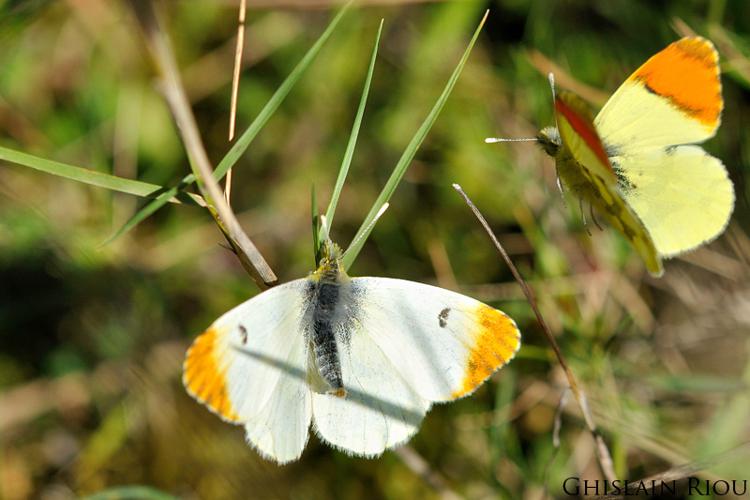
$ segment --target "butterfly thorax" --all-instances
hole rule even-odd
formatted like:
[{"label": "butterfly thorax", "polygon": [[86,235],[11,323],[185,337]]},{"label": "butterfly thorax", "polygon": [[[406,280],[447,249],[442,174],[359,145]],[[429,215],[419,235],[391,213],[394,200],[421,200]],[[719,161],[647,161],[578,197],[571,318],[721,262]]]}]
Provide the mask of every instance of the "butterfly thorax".
[{"label": "butterfly thorax", "polygon": [[537,142],[548,155],[555,159],[561,147],[562,143],[558,129],[555,127],[545,127],[536,135]]},{"label": "butterfly thorax", "polygon": [[322,255],[318,267],[308,278],[312,281],[322,282],[335,284],[348,281],[348,277],[344,268],[342,260],[342,253],[340,247],[331,241],[327,239],[323,244],[321,251]]},{"label": "butterfly thorax", "polygon": [[567,189],[573,192],[575,196],[586,201],[600,209],[604,208],[592,180],[585,175],[585,171],[573,156],[569,148],[564,145],[557,127],[546,127],[537,134],[537,141],[544,151],[555,160],[557,175]]},{"label": "butterfly thorax", "polygon": [[312,328],[308,333],[311,347],[308,374],[308,380],[313,390],[330,393],[343,398],[346,394],[343,384],[337,339],[337,334],[349,320],[349,308],[345,300],[350,280],[344,269],[340,248],[329,240],[323,244],[321,261],[317,270],[308,277],[311,302]]}]

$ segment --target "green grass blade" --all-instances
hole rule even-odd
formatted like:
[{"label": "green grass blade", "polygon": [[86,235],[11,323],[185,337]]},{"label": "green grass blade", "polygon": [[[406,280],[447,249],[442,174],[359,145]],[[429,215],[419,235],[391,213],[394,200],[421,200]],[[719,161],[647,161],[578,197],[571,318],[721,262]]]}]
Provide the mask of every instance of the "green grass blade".
[{"label": "green grass blade", "polygon": [[276,91],[252,123],[238,139],[230,150],[219,163],[214,174],[215,178],[219,180],[225,176],[227,172],[245,152],[249,145],[284,100],[318,53],[322,47],[329,38],[352,3],[351,1],[342,7],[319,38]]},{"label": "green grass blade", "polygon": [[183,202],[199,205],[204,204],[200,197],[191,193],[184,193],[180,194],[165,187],[137,180],[128,179],[105,173],[46,159],[4,147],[0,147],[0,159],[12,163],[82,183],[124,193],[145,197],[163,199],[163,203],[172,202],[178,203]]},{"label": "green grass blade", "polygon": [[133,500],[137,499],[150,500],[175,500],[178,498],[154,488],[147,486],[121,486],[107,489],[97,493],[83,497],[84,500]]},{"label": "green grass blade", "polygon": [[[213,174],[216,181],[221,180],[247,149],[250,144],[284,100],[320,51],[324,44],[329,38],[350,6],[352,2],[348,2],[339,11],[315,43],[307,52],[272,96],[258,115],[238,139],[219,163]],[[178,185],[167,190],[164,197],[160,197],[142,207],[109,241],[123,234],[162,207],[166,202],[166,193],[173,195],[184,187],[194,182],[196,177],[192,174],[187,174]]]},{"label": "green grass blade", "polygon": [[372,230],[374,226],[372,222],[382,207],[390,198],[397,187],[421,144],[437,118],[456,83],[487,18],[488,11],[479,24],[458,64],[454,70],[443,91],[430,112],[409,143],[398,162],[380,194],[372,206],[369,212],[352,241],[343,258],[344,267],[348,270],[353,263]]},{"label": "green grass blade", "polygon": [[317,197],[314,184],[311,189],[311,217],[313,244],[313,253],[316,268],[318,266],[320,258],[320,223],[317,205]]},{"label": "green grass blade", "polygon": [[337,204],[346,178],[350,167],[368,97],[376,60],[378,51],[379,43],[381,37],[384,21],[381,19],[371,57],[369,67],[359,105],[352,128],[349,140],[332,195],[329,205],[326,212],[326,220],[328,225],[329,231],[332,226]]},{"label": "green grass blade", "polygon": [[143,208],[138,211],[122,226],[106,240],[101,244],[104,246],[112,242],[133,228],[155,212],[162,205],[167,201],[176,196],[182,196],[181,188],[183,188],[188,184],[182,183],[177,186],[167,189],[153,200],[162,204],[157,206],[155,203],[147,203]]}]

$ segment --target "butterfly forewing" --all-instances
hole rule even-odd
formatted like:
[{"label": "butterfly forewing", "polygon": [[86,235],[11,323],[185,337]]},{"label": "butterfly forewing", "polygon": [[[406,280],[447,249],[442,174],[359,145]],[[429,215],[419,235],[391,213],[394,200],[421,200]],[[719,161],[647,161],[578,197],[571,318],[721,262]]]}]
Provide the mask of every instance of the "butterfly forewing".
[{"label": "butterfly forewing", "polygon": [[367,306],[363,312],[356,333],[369,336],[374,344],[383,352],[397,373],[424,399],[435,402],[449,401],[470,394],[495,371],[512,359],[520,345],[520,333],[515,323],[505,314],[469,297],[433,286],[404,280],[384,278],[355,278],[352,283],[367,300]]},{"label": "butterfly forewing", "polygon": [[719,125],[723,103],[718,62],[718,54],[710,41],[700,37],[687,37],[673,43],[649,59],[622,84],[605,105],[595,119],[594,123],[605,143],[612,150],[610,156],[625,156],[656,148],[662,149],[674,145],[702,142],[714,135]]},{"label": "butterfly forewing", "polygon": [[213,323],[209,329],[197,338],[187,353],[183,373],[183,383],[190,394],[226,420],[245,425],[247,439],[262,455],[283,463],[299,458],[307,440],[311,414],[311,398],[307,383],[307,342],[302,328],[306,307],[306,294],[307,280],[301,279],[278,286],[256,296],[228,312]]}]

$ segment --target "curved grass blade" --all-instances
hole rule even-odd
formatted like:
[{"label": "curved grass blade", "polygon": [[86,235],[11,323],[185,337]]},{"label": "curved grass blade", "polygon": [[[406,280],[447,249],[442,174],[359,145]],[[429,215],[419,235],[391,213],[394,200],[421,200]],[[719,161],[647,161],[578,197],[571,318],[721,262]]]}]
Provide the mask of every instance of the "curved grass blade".
[{"label": "curved grass blade", "polygon": [[[131,217],[128,221],[106,240],[100,246],[105,246],[129,231],[156,211],[167,201],[175,197],[179,198],[185,195],[181,190],[189,185],[189,183],[182,182],[176,186],[171,188],[164,188],[163,192],[153,200],[162,204],[157,205],[156,203],[148,203]],[[205,202],[201,197],[202,205],[205,206]],[[189,176],[194,178],[193,173]]]},{"label": "curved grass blade", "polygon": [[[349,140],[332,195],[329,205],[326,211],[326,220],[329,228],[333,226],[333,221],[337,205],[353,156],[369,92],[378,51],[379,43],[381,37],[384,21],[385,20],[381,19],[371,57],[369,67],[359,105],[352,128]],[[320,235],[316,240],[320,243]],[[316,256],[319,249],[316,246]]]},{"label": "curved grass blade", "polygon": [[488,16],[489,11],[487,11],[475,31],[463,55],[434,106],[417,131],[406,148],[385,185],[346,251],[343,258],[343,262],[346,270],[350,268],[368,237],[374,227],[372,223],[382,206],[387,203],[397,187],[420,146],[437,118],[454,87]]},{"label": "curved grass blade", "polygon": [[[342,7],[318,39],[275,92],[254,120],[238,139],[220,162],[214,171],[213,176],[218,181],[222,179],[230,168],[235,164],[286,97],[319,52],[323,45],[327,41],[352,3],[351,1]],[[182,178],[179,184],[166,190],[163,197],[159,197],[144,206],[121,228],[107,241],[111,241],[134,227],[160,208],[165,205],[167,196],[173,197],[186,186],[195,182],[195,176],[191,173]]]},{"label": "curved grass blade", "polygon": [[78,182],[119,192],[145,197],[162,199],[164,203],[170,202],[175,203],[189,203],[195,205],[206,206],[201,196],[191,193],[183,193],[173,192],[169,189],[162,186],[141,181],[129,179],[89,169],[54,161],[4,147],[0,147],[0,159],[5,161],[37,170]]}]

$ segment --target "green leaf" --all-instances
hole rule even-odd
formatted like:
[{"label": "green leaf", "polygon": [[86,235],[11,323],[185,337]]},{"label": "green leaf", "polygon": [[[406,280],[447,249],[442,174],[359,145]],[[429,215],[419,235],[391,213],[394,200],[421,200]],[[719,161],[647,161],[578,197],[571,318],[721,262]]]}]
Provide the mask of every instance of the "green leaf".
[{"label": "green leaf", "polygon": [[371,57],[369,67],[359,105],[351,131],[349,140],[332,195],[329,205],[326,212],[326,222],[330,232],[331,229],[338,201],[346,178],[350,167],[368,97],[378,51],[379,43],[381,37],[384,21],[381,19]]},{"label": "green leaf", "polygon": [[420,146],[440,113],[458,79],[482,28],[487,18],[487,13],[485,13],[456,68],[453,72],[444,89],[432,109],[407,146],[380,194],[376,200],[345,253],[343,259],[344,267],[348,270],[353,263],[372,230],[374,226],[373,221],[385,203],[387,203],[397,187]]},{"label": "green leaf", "polygon": [[141,181],[128,179],[105,173],[46,159],[4,147],[0,147],[0,159],[9,162],[82,183],[124,193],[145,197],[163,199],[163,203],[171,202],[176,203],[184,202],[196,205],[205,205],[201,197],[191,193],[180,193],[161,186]]},{"label": "green leaf", "polygon": [[[324,44],[329,38],[343,16],[351,5],[351,1],[342,7],[323,33],[308,51],[272,96],[255,119],[237,140],[218,165],[213,174],[217,181],[221,180],[244,153],[254,139],[283,101],[319,52]],[[162,207],[166,202],[166,194],[174,195],[186,186],[193,183],[195,179],[194,174],[187,174],[178,185],[165,192],[165,196],[155,199],[142,208],[121,228],[115,234],[108,242],[123,234]]]}]

